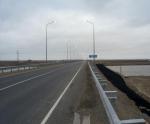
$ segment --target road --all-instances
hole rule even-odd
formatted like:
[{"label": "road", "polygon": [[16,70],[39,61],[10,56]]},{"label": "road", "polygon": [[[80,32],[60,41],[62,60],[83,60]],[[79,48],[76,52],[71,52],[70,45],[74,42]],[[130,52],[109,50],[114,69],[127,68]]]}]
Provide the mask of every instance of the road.
[{"label": "road", "polygon": [[62,65],[54,66],[49,67],[38,70],[31,71],[19,74],[12,75],[7,77],[0,77],[0,124],[71,124],[73,121],[73,109],[78,100],[78,97],[82,91],[83,85],[82,87],[82,82],[84,77],[81,73],[84,66],[86,62],[73,62],[75,63],[70,63]]}]

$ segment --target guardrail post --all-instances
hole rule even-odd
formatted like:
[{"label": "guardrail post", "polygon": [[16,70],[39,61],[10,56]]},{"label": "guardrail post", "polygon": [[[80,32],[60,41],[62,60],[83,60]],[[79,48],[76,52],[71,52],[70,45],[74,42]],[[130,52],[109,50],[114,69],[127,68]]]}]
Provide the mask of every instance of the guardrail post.
[{"label": "guardrail post", "polygon": [[117,91],[105,91],[106,94],[109,99],[115,110],[117,109],[116,103],[117,97]]},{"label": "guardrail post", "polygon": [[99,79],[97,79],[101,82],[99,83],[107,83],[108,81],[107,80]]},{"label": "guardrail post", "polygon": [[105,91],[106,95],[109,97],[117,97],[117,91]]},{"label": "guardrail post", "polygon": [[115,110],[117,109],[116,103],[117,97],[108,97],[108,98],[110,101],[112,105]]},{"label": "guardrail post", "polygon": [[103,77],[102,75],[98,75],[97,73],[96,77],[100,79],[104,78]]},{"label": "guardrail post", "polygon": [[107,83],[101,83],[101,85],[105,92],[107,89]]}]

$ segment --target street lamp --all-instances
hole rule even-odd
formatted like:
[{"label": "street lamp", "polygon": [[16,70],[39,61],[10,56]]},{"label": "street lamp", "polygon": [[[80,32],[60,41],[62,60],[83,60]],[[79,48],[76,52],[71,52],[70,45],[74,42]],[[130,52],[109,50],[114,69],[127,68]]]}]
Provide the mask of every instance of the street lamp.
[{"label": "street lamp", "polygon": [[46,24],[46,64],[47,62],[47,30],[49,25],[55,22],[53,21],[52,21]]},{"label": "street lamp", "polygon": [[93,61],[95,61],[95,30],[94,23],[90,21],[87,20],[87,23],[91,24],[93,27]]}]

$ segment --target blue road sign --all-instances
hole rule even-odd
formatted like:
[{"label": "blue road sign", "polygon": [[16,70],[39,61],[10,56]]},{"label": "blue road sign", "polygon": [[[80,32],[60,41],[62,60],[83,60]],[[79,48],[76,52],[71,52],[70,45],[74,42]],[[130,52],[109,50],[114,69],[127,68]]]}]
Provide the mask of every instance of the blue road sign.
[{"label": "blue road sign", "polygon": [[89,58],[97,58],[97,57],[96,53],[95,55],[89,55]]}]

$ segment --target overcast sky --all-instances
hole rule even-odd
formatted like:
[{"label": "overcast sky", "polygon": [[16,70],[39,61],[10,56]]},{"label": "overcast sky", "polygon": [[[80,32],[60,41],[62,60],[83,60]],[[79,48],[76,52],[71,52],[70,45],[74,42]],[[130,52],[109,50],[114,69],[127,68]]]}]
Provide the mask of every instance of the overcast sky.
[{"label": "overcast sky", "polygon": [[56,22],[48,26],[48,59],[66,59],[66,50],[67,42],[71,52],[71,58],[76,59],[88,59],[88,54],[92,53],[92,26],[85,21],[88,20],[94,22],[95,26],[96,51],[99,59],[138,59],[136,58],[146,59],[150,58],[150,0],[0,0],[0,60],[16,60],[16,51],[19,50],[20,54],[20,59],[45,59],[45,25],[53,20]]}]

